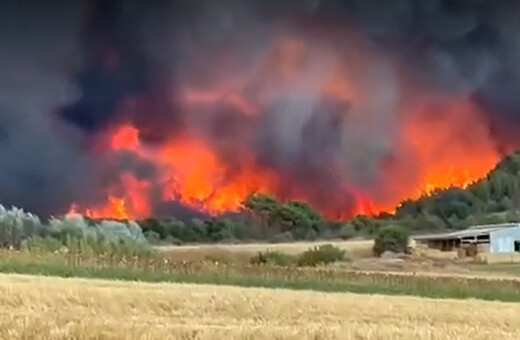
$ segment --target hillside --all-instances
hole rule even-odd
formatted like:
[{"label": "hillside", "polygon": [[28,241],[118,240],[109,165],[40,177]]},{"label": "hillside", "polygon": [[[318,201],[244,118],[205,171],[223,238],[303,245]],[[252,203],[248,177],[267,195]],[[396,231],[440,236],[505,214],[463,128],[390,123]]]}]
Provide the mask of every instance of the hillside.
[{"label": "hillside", "polygon": [[280,202],[269,196],[255,194],[248,197],[244,204],[244,208],[240,213],[206,219],[179,220],[174,218],[164,219],[146,219],[139,222],[149,239],[158,243],[211,242],[227,242],[235,240],[245,241],[250,240],[267,240],[271,242],[288,242],[296,240],[309,240],[335,238],[347,239],[356,236],[372,236],[381,226],[398,223],[412,232],[431,232],[454,229],[462,229],[476,224],[520,221],[520,150],[507,156],[484,178],[463,189],[454,187],[437,191],[430,195],[414,200],[404,201],[396,210],[395,215],[385,213],[378,216],[359,216],[347,221],[333,221],[327,220],[305,203],[292,201]]},{"label": "hillside", "polygon": [[402,203],[396,210],[395,219],[413,229],[429,230],[444,229],[457,229],[476,224],[520,221],[520,151],[516,151],[502,159],[492,171],[484,178],[475,182],[465,189],[455,188],[440,190],[431,195],[422,197],[416,200],[408,200]]}]

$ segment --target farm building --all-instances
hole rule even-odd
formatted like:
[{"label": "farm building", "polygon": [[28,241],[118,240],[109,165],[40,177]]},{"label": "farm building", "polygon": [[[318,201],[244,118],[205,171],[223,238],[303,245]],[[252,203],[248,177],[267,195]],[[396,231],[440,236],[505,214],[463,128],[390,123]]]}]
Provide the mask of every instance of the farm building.
[{"label": "farm building", "polygon": [[465,230],[441,234],[417,236],[414,239],[418,247],[425,247],[442,251],[457,251],[459,257],[474,256],[478,256],[488,262],[520,262],[520,223],[507,223],[505,224],[499,224],[475,226]]}]

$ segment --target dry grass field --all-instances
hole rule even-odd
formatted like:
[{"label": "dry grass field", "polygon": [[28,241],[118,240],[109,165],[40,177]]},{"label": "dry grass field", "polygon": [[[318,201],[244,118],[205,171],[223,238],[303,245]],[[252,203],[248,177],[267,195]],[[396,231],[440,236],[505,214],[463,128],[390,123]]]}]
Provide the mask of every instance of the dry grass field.
[{"label": "dry grass field", "polygon": [[0,275],[0,339],[386,339],[520,339],[520,305],[498,302],[439,300],[405,297],[375,296],[348,294],[242,288],[200,285],[125,283],[96,280],[49,278],[13,275]]},{"label": "dry grass field", "polygon": [[[259,252],[275,251],[291,255],[298,255],[310,248],[324,244],[329,244],[347,251],[348,257],[353,260],[340,266],[347,269],[361,270],[428,273],[456,275],[473,274],[474,276],[517,277],[520,272],[520,264],[477,264],[465,261],[457,261],[457,252],[442,252],[437,250],[416,248],[415,256],[412,260],[402,261],[386,260],[374,257],[372,252],[373,240],[348,240],[346,241],[318,241],[312,242],[272,243],[217,244],[186,245],[178,246],[157,246],[158,250],[169,258],[177,260],[194,261],[215,260],[220,262],[235,263],[249,263],[249,260]],[[411,242],[410,246],[414,247],[414,242]]]},{"label": "dry grass field", "polygon": [[193,260],[199,260],[212,255],[223,257],[233,258],[233,260],[239,260],[248,261],[250,257],[255,255],[259,252],[272,251],[276,251],[292,255],[296,255],[302,253],[310,248],[324,244],[331,244],[347,251],[350,257],[357,258],[372,257],[372,252],[373,240],[349,240],[347,241],[327,241],[305,242],[279,243],[256,243],[234,244],[224,244],[220,245],[210,244],[194,245],[172,246],[164,246],[156,247],[163,252],[168,253],[172,256]]},{"label": "dry grass field", "polygon": [[196,250],[213,249],[225,249],[230,251],[245,252],[251,252],[255,253],[261,251],[271,250],[275,251],[279,251],[290,254],[297,254],[303,252],[311,247],[318,246],[322,244],[331,244],[339,248],[344,249],[350,252],[355,253],[361,252],[362,253],[372,250],[373,240],[349,240],[347,241],[325,241],[303,242],[279,243],[253,243],[217,245],[213,244],[174,246],[166,246],[165,250],[175,251],[181,249],[192,249]]}]

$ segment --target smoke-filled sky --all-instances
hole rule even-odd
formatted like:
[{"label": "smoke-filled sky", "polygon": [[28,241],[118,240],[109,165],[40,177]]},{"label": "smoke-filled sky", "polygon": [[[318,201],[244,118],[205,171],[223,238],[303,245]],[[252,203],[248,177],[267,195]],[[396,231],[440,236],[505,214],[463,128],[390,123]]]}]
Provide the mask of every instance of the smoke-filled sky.
[{"label": "smoke-filled sky", "polygon": [[[503,152],[517,146],[516,129],[520,122],[520,62],[520,2],[500,0],[388,0],[120,1],[6,1],[0,2],[0,203],[17,205],[40,214],[64,213],[73,202],[85,207],[102,207],[110,196],[125,202],[129,217],[157,214],[183,214],[199,210],[220,212],[235,209],[238,201],[254,190],[263,191],[284,199],[303,199],[327,214],[346,216],[372,209],[390,209],[402,200],[430,190],[431,186],[462,185],[485,174]],[[138,142],[114,147],[114,139],[131,127],[139,133]]]}]

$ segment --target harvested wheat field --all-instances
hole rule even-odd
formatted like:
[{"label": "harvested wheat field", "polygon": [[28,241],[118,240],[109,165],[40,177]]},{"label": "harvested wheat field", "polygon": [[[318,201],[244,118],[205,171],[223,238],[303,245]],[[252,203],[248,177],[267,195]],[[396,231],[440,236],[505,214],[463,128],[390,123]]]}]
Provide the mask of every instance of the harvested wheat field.
[{"label": "harvested wheat field", "polygon": [[492,339],[520,339],[520,305],[516,304],[475,301],[435,300],[407,297],[394,297],[243,288],[201,285],[125,283],[98,280],[70,279],[13,275],[0,275],[0,339]]},{"label": "harvested wheat field", "polygon": [[274,250],[288,253],[289,254],[298,254],[312,247],[324,244],[331,244],[339,248],[354,252],[370,250],[371,251],[373,244],[373,240],[350,240],[346,241],[324,241],[302,242],[278,243],[254,243],[232,244],[224,244],[220,245],[210,244],[192,245],[158,247],[166,251],[170,251],[194,249],[198,250],[211,249],[217,249],[242,252],[243,251],[254,252],[270,250]]},{"label": "harvested wheat field", "polygon": [[305,242],[277,243],[255,243],[233,244],[223,244],[219,245],[211,244],[173,246],[161,246],[157,247],[158,250],[169,253],[184,258],[199,258],[209,254],[224,253],[236,254],[239,256],[247,258],[259,252],[270,251],[277,251],[293,255],[299,254],[313,247],[325,244],[331,244],[334,246],[347,251],[349,255],[356,258],[361,257],[370,257],[373,255],[372,250],[373,244],[373,240],[349,240],[347,241],[327,241]]}]

